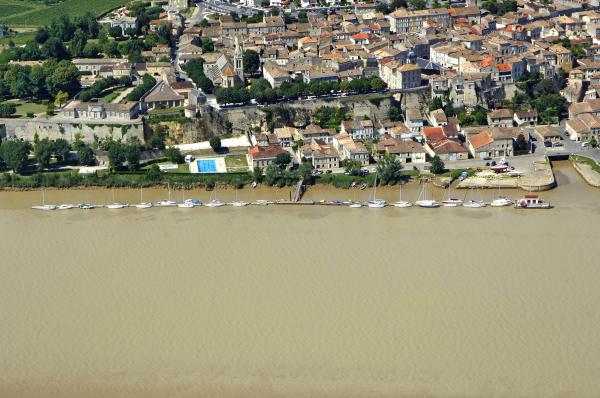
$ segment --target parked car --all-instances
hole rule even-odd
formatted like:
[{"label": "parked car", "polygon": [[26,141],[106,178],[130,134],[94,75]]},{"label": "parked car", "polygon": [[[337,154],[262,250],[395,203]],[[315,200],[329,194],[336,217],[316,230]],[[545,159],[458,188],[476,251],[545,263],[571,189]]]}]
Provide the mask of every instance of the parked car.
[{"label": "parked car", "polygon": [[589,142],[584,142],[581,144],[581,148],[584,149],[588,148],[589,146]]},{"label": "parked car", "polygon": [[483,160],[488,161],[492,160],[493,159],[489,156],[487,156],[483,158]]},{"label": "parked car", "polygon": [[561,142],[555,142],[551,145],[553,145],[553,147],[562,147],[565,145]]},{"label": "parked car", "polygon": [[544,146],[547,147],[551,147],[552,145],[552,143],[548,141],[544,141]]}]

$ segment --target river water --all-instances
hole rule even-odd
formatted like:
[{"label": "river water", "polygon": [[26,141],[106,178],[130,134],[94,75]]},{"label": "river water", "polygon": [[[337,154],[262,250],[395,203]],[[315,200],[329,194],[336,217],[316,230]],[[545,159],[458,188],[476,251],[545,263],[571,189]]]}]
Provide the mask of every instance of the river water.
[{"label": "river water", "polygon": [[[586,397],[600,397],[600,263],[598,253],[600,214],[600,191],[587,186],[567,163],[556,163],[555,168],[559,187],[541,195],[557,206],[551,211],[518,211],[511,208],[355,209],[324,206],[119,210],[98,210],[39,213],[28,209],[42,200],[40,192],[0,192],[0,397]],[[47,202],[111,202],[112,191],[104,190],[46,191]],[[313,188],[305,197],[315,199],[367,199],[371,192]],[[245,190],[236,193],[240,199],[289,198],[289,188]],[[116,201],[139,202],[139,190],[116,190]],[[420,187],[410,184],[404,189],[403,198],[415,200]],[[377,190],[380,197],[396,201],[398,188]],[[145,201],[165,198],[165,190],[146,190]],[[235,190],[216,191],[221,200],[236,198]],[[208,200],[210,192],[186,192],[185,196]],[[488,200],[495,192],[485,191],[477,194]],[[429,193],[441,199],[442,191]]]}]

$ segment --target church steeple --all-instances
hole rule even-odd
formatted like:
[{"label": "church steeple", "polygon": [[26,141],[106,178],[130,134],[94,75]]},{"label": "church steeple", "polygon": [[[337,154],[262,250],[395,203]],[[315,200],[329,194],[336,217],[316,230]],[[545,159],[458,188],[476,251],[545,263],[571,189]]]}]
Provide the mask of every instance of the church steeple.
[{"label": "church steeple", "polygon": [[235,42],[234,65],[234,70],[235,72],[242,82],[244,82],[244,75],[243,56],[243,52],[242,48],[239,43],[238,37],[235,37]]}]

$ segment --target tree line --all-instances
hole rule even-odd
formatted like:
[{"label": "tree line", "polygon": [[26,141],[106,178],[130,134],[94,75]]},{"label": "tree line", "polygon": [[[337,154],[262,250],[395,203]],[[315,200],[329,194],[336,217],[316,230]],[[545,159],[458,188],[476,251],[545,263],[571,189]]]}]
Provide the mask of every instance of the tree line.
[{"label": "tree line", "polygon": [[214,91],[217,102],[222,104],[229,103],[246,103],[253,99],[260,103],[273,103],[282,100],[293,100],[308,96],[322,96],[337,93],[352,93],[361,94],[384,90],[387,86],[379,77],[373,76],[339,82],[335,81],[312,81],[306,84],[300,77],[291,82],[286,82],[277,88],[272,88],[268,81],[263,78],[253,81],[249,90],[243,87],[219,88]]}]

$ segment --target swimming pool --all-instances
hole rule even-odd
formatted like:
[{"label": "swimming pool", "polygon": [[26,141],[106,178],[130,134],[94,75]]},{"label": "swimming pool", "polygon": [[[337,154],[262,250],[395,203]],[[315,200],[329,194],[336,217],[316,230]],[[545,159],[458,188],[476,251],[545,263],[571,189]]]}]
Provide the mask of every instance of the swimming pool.
[{"label": "swimming pool", "polygon": [[197,164],[199,173],[215,173],[217,172],[217,168],[216,161],[213,159],[206,159],[204,160],[197,160]]}]

